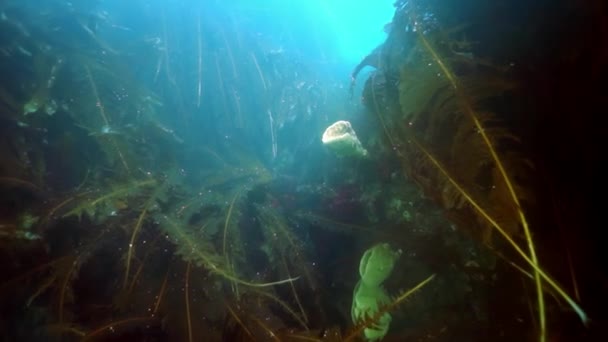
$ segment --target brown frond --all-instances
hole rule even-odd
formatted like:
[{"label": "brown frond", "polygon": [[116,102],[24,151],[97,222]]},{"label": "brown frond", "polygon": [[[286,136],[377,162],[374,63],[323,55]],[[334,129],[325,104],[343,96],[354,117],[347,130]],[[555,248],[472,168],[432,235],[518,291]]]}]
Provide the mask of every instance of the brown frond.
[{"label": "brown frond", "polygon": [[108,323],[91,331],[85,335],[82,339],[82,341],[88,341],[92,340],[105,333],[112,333],[116,331],[116,329],[124,329],[124,327],[137,322],[138,323],[149,321],[153,321],[157,319],[151,317],[132,317]]},{"label": "brown frond", "polygon": [[[137,198],[145,189],[156,184],[156,180],[152,179],[145,179],[143,180],[132,180],[128,182],[108,185],[109,190],[105,192],[88,192],[76,195],[74,200],[70,200],[69,203],[74,203],[74,206],[61,217],[66,217],[75,216],[82,220],[83,214],[93,220],[102,221],[118,210],[128,208],[128,199],[133,198]],[[67,203],[65,203],[60,206],[65,207]]]}]

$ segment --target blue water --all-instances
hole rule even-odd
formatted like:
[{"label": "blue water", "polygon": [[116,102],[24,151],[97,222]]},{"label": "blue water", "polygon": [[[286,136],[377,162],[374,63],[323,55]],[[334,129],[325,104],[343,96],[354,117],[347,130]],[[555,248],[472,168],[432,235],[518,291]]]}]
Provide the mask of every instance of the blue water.
[{"label": "blue water", "polygon": [[383,29],[386,24],[390,23],[393,15],[392,0],[362,1],[356,1],[340,0],[338,1],[320,1],[326,9],[328,17],[328,31],[335,30],[337,38],[337,45],[339,49],[338,53],[345,63],[356,63],[368,53],[372,49],[384,41],[386,35]]},{"label": "blue water", "polygon": [[227,11],[233,13],[247,23],[249,30],[254,30],[268,37],[275,44],[296,49],[318,60],[329,59],[347,64],[356,63],[385,39],[384,25],[390,22],[394,11],[391,0],[360,0],[356,1],[340,0],[261,0],[257,1],[235,1],[230,4],[226,2],[218,3],[215,8],[205,8],[211,11]]},{"label": "blue water", "polygon": [[[145,24],[150,29],[161,23],[148,22],[141,23],[142,18],[137,15],[143,8],[148,10],[145,16],[160,16],[162,11],[178,16],[168,19],[170,25],[177,25],[174,29],[179,30],[179,26],[189,26],[198,17],[202,18],[204,27],[222,27],[226,31],[240,32],[243,36],[252,35],[266,51],[281,50],[303,56],[310,63],[318,66],[329,65],[333,68],[350,69],[387,37],[382,28],[391,21],[394,10],[391,0],[360,0],[356,1],[340,0],[278,0],[198,1],[186,0],[169,2],[157,0],[145,2],[143,6],[136,4],[126,5],[122,2],[107,1],[100,7],[107,9],[112,17],[121,17],[120,24],[129,27]],[[196,39],[196,33],[192,28],[180,32],[181,39]],[[172,18],[178,22],[171,23]]]},{"label": "blue water", "polygon": [[[349,74],[356,64],[387,37],[383,27],[391,21],[394,9],[390,0],[376,1],[270,0],[248,1],[166,1],[156,0],[141,2],[109,1],[83,9],[83,13],[93,13],[97,20],[96,36],[118,53],[130,59],[137,71],[138,77],[162,98],[166,106],[177,108],[181,117],[161,114],[161,121],[186,139],[201,135],[231,137],[237,135],[227,117],[233,116],[259,126],[255,137],[240,136],[239,143],[256,147],[260,155],[269,160],[268,141],[273,133],[269,131],[269,110],[274,121],[277,137],[282,129],[298,119],[302,119],[296,134],[316,136],[324,125],[339,119],[351,119],[357,111],[344,107],[348,100]],[[285,146],[294,141],[283,140],[281,145]],[[188,108],[193,102],[197,103],[196,109]],[[200,133],[206,130],[213,131],[208,134]],[[218,120],[209,121],[209,115]],[[318,119],[316,123],[311,122],[310,118]],[[200,96],[196,89],[202,87]]]}]

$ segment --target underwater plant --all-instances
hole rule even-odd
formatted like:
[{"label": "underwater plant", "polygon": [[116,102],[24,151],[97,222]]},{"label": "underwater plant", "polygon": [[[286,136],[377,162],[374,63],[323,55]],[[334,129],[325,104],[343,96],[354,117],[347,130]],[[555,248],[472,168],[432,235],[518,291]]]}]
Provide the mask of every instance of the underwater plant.
[{"label": "underwater plant", "polygon": [[[443,208],[449,218],[464,230],[503,258],[499,251],[513,251],[512,256],[505,259],[535,282],[537,302],[536,307],[539,341],[546,341],[548,334],[545,296],[546,290],[567,303],[586,326],[590,319],[577,302],[548,272],[540,263],[529,217],[536,203],[532,189],[533,162],[526,156],[520,139],[509,124],[500,114],[512,110],[522,110],[512,105],[518,86],[508,67],[498,66],[476,57],[470,51],[455,51],[454,46],[470,50],[470,45],[462,44],[450,37],[458,33],[459,29],[451,31],[437,29],[432,18],[430,25],[421,15],[418,8],[402,4],[402,11],[395,15],[408,23],[405,30],[413,42],[407,56],[402,58],[399,83],[391,85],[393,91],[399,91],[398,101],[391,97],[384,82],[376,84],[377,74],[372,75],[366,85],[364,97],[368,108],[377,115],[388,142],[396,152],[405,173],[432,199]],[[394,71],[389,66],[376,72],[389,74]],[[514,259],[522,260],[527,265],[521,268]]]},{"label": "underwater plant", "polygon": [[[536,183],[540,161],[526,149],[529,139],[520,127],[531,107],[519,70],[503,50],[494,51],[477,31],[486,18],[442,12],[448,1],[397,1],[387,40],[356,68],[356,75],[366,64],[374,67],[363,87],[363,107],[348,101],[347,84],[327,70],[328,56],[316,61],[298,49],[290,28],[285,29],[284,47],[274,48],[265,35],[250,28],[246,11],[211,12],[203,5],[174,7],[167,3],[122,3],[142,19],[131,23],[95,2],[55,1],[9,1],[0,7],[0,73],[7,76],[0,81],[0,270],[0,335],[9,340],[335,341],[384,340],[470,340],[483,337],[550,340],[559,333],[562,322],[577,335],[598,313],[583,311],[577,272],[577,256],[567,243],[557,249],[550,238],[557,235],[541,209],[549,202]],[[338,142],[337,151],[366,158],[333,158],[322,146]],[[561,266],[560,253],[572,260],[567,269]]]}]

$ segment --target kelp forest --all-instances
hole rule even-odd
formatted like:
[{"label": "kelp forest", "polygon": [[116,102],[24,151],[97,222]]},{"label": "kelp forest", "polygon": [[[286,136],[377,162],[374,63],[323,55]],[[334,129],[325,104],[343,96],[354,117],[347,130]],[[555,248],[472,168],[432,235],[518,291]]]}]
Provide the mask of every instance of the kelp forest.
[{"label": "kelp forest", "polygon": [[[396,0],[392,22],[385,27],[386,40],[358,64],[338,67],[329,55],[321,59],[292,37],[289,19],[274,18],[284,43],[281,47],[249,24],[248,15],[267,15],[249,2],[235,1],[237,9],[208,11],[221,1],[4,1],[0,1],[0,331],[3,341],[597,341],[606,337],[606,265],[602,265],[600,225],[604,151],[600,150],[608,60],[608,11],[603,1],[508,1]],[[327,50],[321,29],[310,33],[321,52]]]}]

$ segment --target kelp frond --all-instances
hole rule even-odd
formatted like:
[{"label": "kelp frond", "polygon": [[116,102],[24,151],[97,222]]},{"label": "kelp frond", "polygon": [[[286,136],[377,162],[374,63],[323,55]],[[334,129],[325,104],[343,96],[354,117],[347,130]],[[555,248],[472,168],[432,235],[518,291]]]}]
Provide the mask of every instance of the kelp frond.
[{"label": "kelp frond", "polygon": [[207,239],[197,237],[182,226],[177,220],[166,215],[157,215],[157,221],[162,229],[172,238],[178,248],[177,253],[180,254],[185,261],[191,261],[198,266],[206,268],[207,270],[224,278],[242,285],[254,287],[262,287],[278,285],[296,281],[299,277],[285,279],[273,282],[257,283],[246,281],[241,279],[231,272],[228,269],[224,263],[225,258],[218,254],[215,249]]},{"label": "kelp frond", "polygon": [[[452,216],[463,222],[477,221],[483,242],[491,245],[489,231],[496,230],[533,269],[538,301],[537,310],[540,328],[540,341],[546,340],[546,317],[542,281],[546,282],[573,307],[583,322],[587,322],[588,318],[580,308],[544,271],[539,264],[528,222],[521,201],[531,201],[531,196],[522,183],[530,169],[530,162],[522,155],[515,152],[519,141],[492,111],[491,105],[517,86],[507,78],[501,68],[494,68],[484,63],[476,63],[475,59],[452,55],[444,58],[429,39],[432,35],[419,28],[415,31],[419,43],[414,49],[419,55],[403,66],[399,91],[399,101],[398,120],[381,116],[387,111],[375,111],[383,120],[392,119],[392,130],[385,129],[390,141],[398,147],[398,153],[409,176],[413,179]],[[517,241],[518,229],[522,229],[529,252],[524,252]]]},{"label": "kelp frond", "polygon": [[275,302],[298,323],[305,331],[309,331],[309,328],[304,320],[305,316],[301,317],[286,303],[282,300],[276,296],[268,292],[259,290],[253,290],[258,294],[271,300]]},{"label": "kelp frond", "polygon": [[156,320],[156,318],[147,316],[143,316],[139,317],[133,317],[111,322],[97,328],[87,333],[82,339],[82,341],[88,341],[93,340],[106,333],[114,332],[118,328],[123,328],[123,326],[131,324]]},{"label": "kelp frond", "polygon": [[[474,124],[478,132],[482,138],[503,181],[506,186],[517,211],[517,216],[524,231],[529,251],[529,257],[517,247],[516,249],[534,270],[536,287],[538,302],[538,309],[540,328],[540,341],[546,341],[546,324],[544,298],[542,289],[541,276],[553,286],[557,286],[542,270],[539,264],[528,221],[520,203],[520,199],[516,190],[511,176],[506,169],[502,160],[493,143],[481,122],[476,111],[473,107],[457,78],[443,61],[429,42],[422,33],[418,32],[418,36],[421,42],[439,66],[449,81],[451,87],[460,99],[462,109]],[[555,290],[562,295],[573,307],[583,322],[585,323],[589,320],[586,315],[571,298],[559,287]],[[511,239],[507,239],[514,248],[517,246]],[[497,228],[499,227],[493,223],[491,224]],[[485,218],[490,222],[489,217]],[[506,239],[508,235],[503,235]]]},{"label": "kelp frond", "polygon": [[472,207],[476,209],[481,216],[494,228],[500,233],[500,234],[529,265],[534,271],[538,273],[540,277],[550,285],[560,296],[566,300],[584,323],[587,324],[589,319],[585,313],[575,301],[541,268],[536,264],[502,227],[499,223],[494,220],[482,207],[482,206],[473,199],[449,174],[441,164],[422,146],[418,143],[415,144],[423,151],[431,161],[444,175],[448,180],[460,193]]},{"label": "kelp frond", "polygon": [[[235,221],[232,216],[235,205],[240,196],[243,189],[241,189],[234,195],[227,210],[226,216],[224,221],[224,225],[222,243],[222,253],[224,256],[225,262],[228,268],[229,272],[235,273],[235,266],[233,261],[232,261],[227,249],[227,239],[229,227],[236,226]],[[232,288],[238,299],[239,293],[238,286],[236,282],[232,281]],[[236,233],[236,228],[232,230]]]},{"label": "kelp frond", "polygon": [[[285,218],[280,212],[268,205],[256,205],[257,217],[261,224],[263,233],[265,237],[265,244],[263,249],[266,253],[271,265],[283,264],[289,278],[291,278],[288,269],[290,265],[299,273],[303,275],[309,288],[313,290],[317,288],[317,280],[313,277],[313,273],[306,261],[306,249],[304,244],[290,228]],[[293,289],[296,299],[295,289]]]},{"label": "kelp frond", "polygon": [[126,290],[129,280],[130,269],[131,265],[131,261],[133,257],[135,248],[135,240],[139,232],[144,224],[146,218],[149,213],[151,206],[158,201],[160,197],[166,197],[167,195],[163,193],[167,190],[166,183],[158,186],[151,196],[145,201],[137,220],[133,228],[128,246],[127,253],[125,271],[124,279],[123,284],[123,290]]},{"label": "kelp frond", "polygon": [[134,180],[126,183],[110,186],[110,190],[103,192],[101,191],[87,194],[84,198],[80,199],[80,203],[63,215],[63,217],[75,216],[81,219],[84,214],[93,219],[101,219],[112,214],[117,208],[125,205],[128,198],[139,195],[147,187],[152,186],[157,183],[155,179],[150,178],[142,180]]}]

